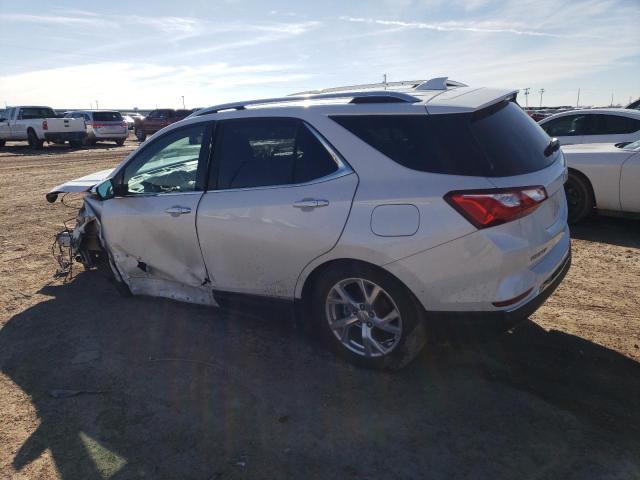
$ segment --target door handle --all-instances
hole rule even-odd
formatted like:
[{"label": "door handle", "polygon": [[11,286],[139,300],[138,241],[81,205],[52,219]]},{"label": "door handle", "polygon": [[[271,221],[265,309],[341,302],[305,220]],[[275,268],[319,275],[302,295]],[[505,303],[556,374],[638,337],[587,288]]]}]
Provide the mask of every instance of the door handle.
[{"label": "door handle", "polygon": [[191,212],[191,208],[187,207],[176,206],[172,206],[172,207],[165,209],[165,213],[169,214],[173,217],[177,217],[183,214],[187,214]]},{"label": "door handle", "polygon": [[321,199],[303,199],[294,203],[292,207],[304,209],[309,209],[327,206],[329,205],[329,201]]}]

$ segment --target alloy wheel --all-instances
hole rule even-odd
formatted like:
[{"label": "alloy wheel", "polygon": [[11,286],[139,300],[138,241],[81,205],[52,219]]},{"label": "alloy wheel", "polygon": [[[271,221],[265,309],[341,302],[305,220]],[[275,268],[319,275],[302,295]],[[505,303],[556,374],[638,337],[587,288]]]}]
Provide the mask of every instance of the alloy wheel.
[{"label": "alloy wheel", "polygon": [[379,285],[369,280],[361,278],[348,278],[337,283],[330,289],[325,302],[326,319],[333,334],[344,346],[353,352],[365,357],[380,357],[389,354],[398,344],[402,335],[402,320],[400,312],[392,297]]}]

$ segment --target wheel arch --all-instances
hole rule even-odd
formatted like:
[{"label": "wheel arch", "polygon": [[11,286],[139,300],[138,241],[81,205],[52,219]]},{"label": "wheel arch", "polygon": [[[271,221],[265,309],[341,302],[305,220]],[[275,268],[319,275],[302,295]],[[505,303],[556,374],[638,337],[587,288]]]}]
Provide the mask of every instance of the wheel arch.
[{"label": "wheel arch", "polygon": [[407,290],[414,298],[415,296],[409,287],[398,277],[379,265],[364,260],[353,258],[335,258],[326,261],[314,267],[312,271],[302,280],[302,286],[300,290],[300,297],[299,299],[304,307],[308,309],[313,286],[323,272],[337,265],[346,266],[356,265],[371,268],[395,280]]},{"label": "wheel arch", "polygon": [[569,175],[573,175],[578,177],[585,181],[586,184],[589,188],[591,192],[593,199],[593,203],[592,207],[597,207],[597,199],[595,190],[591,181],[588,176],[581,171],[577,169],[572,167],[568,167]]}]

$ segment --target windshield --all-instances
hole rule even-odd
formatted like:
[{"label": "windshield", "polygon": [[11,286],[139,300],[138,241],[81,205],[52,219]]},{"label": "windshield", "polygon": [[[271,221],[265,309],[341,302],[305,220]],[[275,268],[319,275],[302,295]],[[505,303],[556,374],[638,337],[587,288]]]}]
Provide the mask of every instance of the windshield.
[{"label": "windshield", "polygon": [[640,151],[640,140],[636,140],[638,141],[633,142],[622,147],[622,149],[628,151],[632,151],[636,152]]}]

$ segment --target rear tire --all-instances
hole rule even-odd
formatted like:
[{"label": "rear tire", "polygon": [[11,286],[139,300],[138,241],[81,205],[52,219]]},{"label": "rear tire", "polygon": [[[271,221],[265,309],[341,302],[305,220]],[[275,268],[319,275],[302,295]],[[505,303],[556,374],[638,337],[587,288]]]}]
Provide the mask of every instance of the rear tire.
[{"label": "rear tire", "polygon": [[119,139],[121,140],[116,140],[115,142],[117,146],[123,146],[125,142],[125,140],[123,139]]},{"label": "rear tire", "polygon": [[80,148],[82,145],[82,141],[74,140],[70,141],[69,140],[69,145],[73,148]]},{"label": "rear tire", "polygon": [[31,148],[39,150],[43,148],[44,144],[44,140],[39,139],[36,134],[34,130],[30,129],[29,129],[27,133],[28,137],[28,143]]},{"label": "rear tire", "polygon": [[5,140],[0,140],[0,147],[4,147],[6,142]]},{"label": "rear tire", "polygon": [[144,142],[146,139],[146,135],[142,129],[137,129],[135,132],[136,137],[139,142]]},{"label": "rear tire", "polygon": [[[426,339],[424,311],[417,300],[406,287],[388,273],[364,264],[337,264],[327,268],[314,283],[311,304],[315,325],[327,345],[340,356],[352,363],[368,368],[397,370],[409,364],[422,350]],[[346,292],[349,300],[345,300],[338,292]]]},{"label": "rear tire", "polygon": [[570,172],[568,179],[564,187],[567,200],[568,210],[568,222],[573,224],[578,222],[588,216],[592,211],[595,203],[592,189],[587,179],[578,173]]}]

